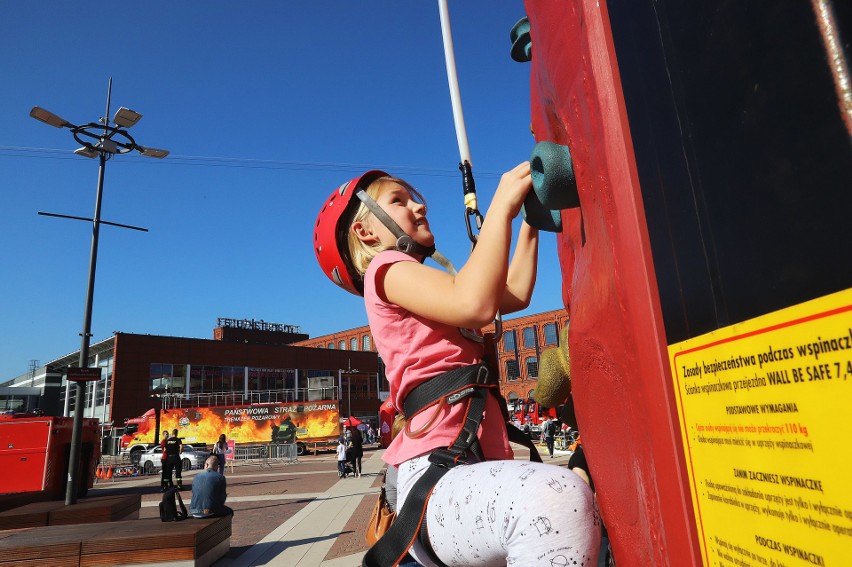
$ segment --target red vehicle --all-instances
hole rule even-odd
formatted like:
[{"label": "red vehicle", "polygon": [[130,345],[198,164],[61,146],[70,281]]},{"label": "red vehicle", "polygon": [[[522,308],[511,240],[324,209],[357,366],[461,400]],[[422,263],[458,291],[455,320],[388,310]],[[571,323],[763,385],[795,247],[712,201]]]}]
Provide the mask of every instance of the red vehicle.
[{"label": "red vehicle", "polygon": [[546,408],[531,398],[515,400],[509,408],[510,418],[522,426],[529,423],[532,432],[539,432],[541,423],[548,418],[558,419],[558,408]]},{"label": "red vehicle", "polygon": [[[0,414],[0,468],[4,471],[3,480],[0,484],[0,494],[46,491],[52,499],[65,495],[73,422],[73,417],[39,416],[32,414]],[[100,457],[100,436],[98,419],[84,419],[81,431],[82,447],[79,474],[78,496],[84,496],[93,485],[95,469]]]}]

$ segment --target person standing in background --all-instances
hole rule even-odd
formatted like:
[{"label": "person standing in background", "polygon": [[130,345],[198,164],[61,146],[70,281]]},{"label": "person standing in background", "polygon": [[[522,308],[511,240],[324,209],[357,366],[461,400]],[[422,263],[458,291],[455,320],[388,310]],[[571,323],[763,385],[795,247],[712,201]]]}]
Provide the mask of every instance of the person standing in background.
[{"label": "person standing in background", "polygon": [[214,445],[212,452],[218,459],[218,473],[224,476],[225,471],[226,455],[228,448],[228,444],[226,440],[225,434],[220,434],[218,441]]},{"label": "person standing in background", "polygon": [[161,457],[161,468],[164,469],[166,457],[165,447],[167,439],[170,437],[168,431],[164,431],[160,445],[162,450]]},{"label": "person standing in background", "polygon": [[548,417],[542,426],[542,435],[545,441],[550,457],[550,458],[554,458],[554,452],[555,432],[556,426],[552,417]]},{"label": "person standing in background", "polygon": [[174,429],[171,436],[165,442],[164,453],[166,457],[163,464],[162,481],[162,491],[166,491],[170,486],[174,486],[172,479],[172,471],[174,471],[178,490],[182,490],[182,466],[181,462],[182,442],[178,435],[178,429]]},{"label": "person standing in background", "polygon": [[352,464],[353,472],[355,477],[361,477],[363,450],[363,434],[354,426],[350,426],[350,439],[347,450],[348,459]]}]

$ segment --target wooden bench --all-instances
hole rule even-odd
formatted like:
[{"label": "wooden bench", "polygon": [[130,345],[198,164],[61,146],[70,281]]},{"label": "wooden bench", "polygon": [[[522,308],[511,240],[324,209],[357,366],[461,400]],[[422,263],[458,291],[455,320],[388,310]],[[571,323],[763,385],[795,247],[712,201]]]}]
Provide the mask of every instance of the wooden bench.
[{"label": "wooden bench", "polygon": [[98,567],[163,563],[171,567],[207,567],[230,551],[230,543],[232,516],[215,518],[193,519],[177,522],[163,522],[158,518],[118,521],[102,524],[87,524],[44,526],[0,532],[0,566],[53,567]]},{"label": "wooden bench", "polygon": [[39,502],[49,500],[51,499],[47,492],[43,491],[31,491],[29,492],[24,492],[4,494],[0,494],[0,512],[35,502]]},{"label": "wooden bench", "polygon": [[11,508],[0,512],[0,530],[53,525],[97,523],[138,518],[141,505],[141,494],[136,494],[116,496],[105,496],[83,499],[72,505],[66,505],[64,501],[38,501]]}]

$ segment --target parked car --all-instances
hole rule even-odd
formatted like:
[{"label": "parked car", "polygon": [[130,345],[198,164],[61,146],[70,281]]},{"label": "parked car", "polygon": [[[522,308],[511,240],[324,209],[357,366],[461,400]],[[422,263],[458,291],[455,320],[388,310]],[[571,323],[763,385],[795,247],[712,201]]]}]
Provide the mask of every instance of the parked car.
[{"label": "parked car", "polygon": [[[142,468],[146,474],[151,474],[162,468],[163,463],[162,458],[163,448],[160,446],[156,446],[143,452],[140,456],[138,466]],[[190,470],[194,468],[203,468],[203,464],[207,457],[208,453],[189,445],[183,445],[181,455],[181,463],[183,471]]]}]

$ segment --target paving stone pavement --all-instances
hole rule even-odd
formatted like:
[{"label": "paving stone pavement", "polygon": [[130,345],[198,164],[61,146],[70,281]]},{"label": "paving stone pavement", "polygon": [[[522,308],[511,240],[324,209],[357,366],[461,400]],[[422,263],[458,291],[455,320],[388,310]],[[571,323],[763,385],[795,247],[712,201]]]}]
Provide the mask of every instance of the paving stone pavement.
[{"label": "paving stone pavement", "polygon": [[[379,489],[373,486],[384,466],[381,456],[384,451],[365,452],[362,476],[338,479],[335,472],[333,477],[335,481],[328,489],[286,520],[246,551],[235,558],[224,558],[214,564],[218,567],[250,567],[266,565],[275,565],[299,567],[358,567],[367,548],[363,538],[363,523],[360,531],[354,528],[347,529],[347,525],[365,501],[375,497]],[[345,535],[350,545],[343,541],[335,554],[330,554],[336,541],[341,535]],[[339,555],[344,549],[348,555]]]},{"label": "paving stone pavement", "polygon": [[[381,458],[384,450],[367,447],[363,457],[363,476],[338,479],[335,454],[325,453],[303,457],[296,463],[279,463],[266,466],[244,464],[226,469],[228,481],[228,504],[235,510],[230,553],[214,563],[214,567],[244,567],[267,566],[299,567],[358,567],[367,548],[364,538],[364,530],[378,494],[385,465]],[[142,493],[141,517],[157,517],[160,496],[158,475],[97,483],[89,495]],[[184,471],[185,501],[189,506],[192,478],[201,471]],[[564,465],[568,459],[568,452],[558,452],[553,464]],[[526,460],[529,455],[523,448],[515,447],[516,459]]]}]

